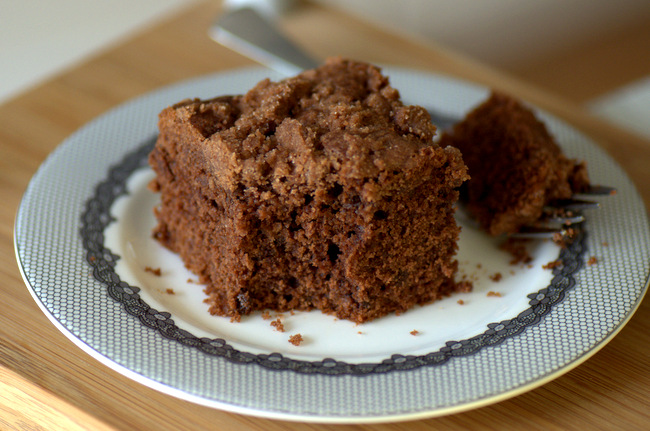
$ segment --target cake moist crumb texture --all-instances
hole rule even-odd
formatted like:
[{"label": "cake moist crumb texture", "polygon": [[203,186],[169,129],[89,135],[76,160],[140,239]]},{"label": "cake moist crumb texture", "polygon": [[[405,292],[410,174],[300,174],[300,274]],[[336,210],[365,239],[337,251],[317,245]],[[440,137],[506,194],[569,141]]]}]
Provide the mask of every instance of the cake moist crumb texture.
[{"label": "cake moist crumb texture", "polygon": [[186,100],[162,111],[159,117],[159,138],[148,160],[157,175],[149,187],[160,193],[161,203],[154,211],[158,221],[153,237],[181,256],[187,267],[201,278],[211,313],[237,319],[256,310],[319,310],[346,319],[362,322],[437,300],[461,288],[454,280],[459,229],[453,217],[460,185],[469,177],[458,149],[441,147],[432,140],[435,130],[424,108],[403,105],[397,92],[378,68],[366,64],[335,58],[318,68],[279,82],[262,81],[244,95],[224,96],[209,100]]},{"label": "cake moist crumb texture", "polygon": [[450,145],[460,149],[471,177],[462,187],[461,196],[471,216],[477,220],[481,228],[492,235],[517,233],[522,226],[533,225],[542,215],[545,206],[554,201],[569,198],[575,193],[582,191],[589,185],[586,164],[566,158],[545,126],[530,109],[514,98],[498,92],[493,92],[490,97],[471,112],[449,132],[443,134],[440,140],[440,146]]}]

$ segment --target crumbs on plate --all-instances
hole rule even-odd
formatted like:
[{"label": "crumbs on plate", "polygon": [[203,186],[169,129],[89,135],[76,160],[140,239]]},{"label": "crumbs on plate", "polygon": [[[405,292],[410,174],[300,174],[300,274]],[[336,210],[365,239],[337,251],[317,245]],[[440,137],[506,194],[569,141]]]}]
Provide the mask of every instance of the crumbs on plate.
[{"label": "crumbs on plate", "polygon": [[145,272],[148,272],[156,276],[161,276],[161,269],[159,268],[154,268],[147,266],[145,268]]},{"label": "crumbs on plate", "polygon": [[270,325],[275,328],[276,331],[281,332],[285,332],[285,329],[283,324],[280,319],[281,318],[277,318],[277,319],[271,322]]},{"label": "crumbs on plate", "polygon": [[289,337],[288,341],[295,346],[299,346],[304,340],[301,334],[299,332],[298,334],[292,335]]},{"label": "crumbs on plate", "polygon": [[555,243],[559,246],[564,249],[568,247],[573,241],[577,236],[578,232],[575,228],[567,227],[562,234],[558,232],[554,234],[552,239],[554,243]]},{"label": "crumbs on plate", "polygon": [[553,269],[562,265],[562,261],[560,259],[549,262],[545,265],[542,266],[543,269]]}]

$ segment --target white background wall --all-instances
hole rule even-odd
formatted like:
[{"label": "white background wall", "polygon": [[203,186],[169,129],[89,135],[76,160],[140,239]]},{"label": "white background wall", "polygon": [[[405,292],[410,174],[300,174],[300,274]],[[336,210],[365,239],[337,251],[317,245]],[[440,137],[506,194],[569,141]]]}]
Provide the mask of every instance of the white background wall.
[{"label": "white background wall", "polygon": [[102,49],[126,37],[145,26],[172,13],[182,7],[192,3],[188,0],[0,0],[0,103],[46,78],[71,66]]},{"label": "white background wall", "polygon": [[586,42],[594,40],[603,32],[613,32],[626,26],[639,25],[650,17],[650,0],[317,0],[402,32],[433,40],[466,53],[473,57],[498,67],[515,68],[520,65],[531,65],[538,58],[563,50],[577,47]]},{"label": "white background wall", "polygon": [[[394,30],[441,43],[495,66],[514,69],[522,65],[529,67],[538,59],[595,40],[603,34],[647,22],[650,17],[650,0],[313,0],[346,10]],[[195,0],[0,0],[0,103],[100,51],[182,8],[190,6]],[[648,78],[633,86],[603,97],[592,105],[595,110],[650,137],[650,123],[646,120],[650,107],[650,70]],[[297,0],[223,0],[233,5],[248,2],[278,4],[283,8]]]}]

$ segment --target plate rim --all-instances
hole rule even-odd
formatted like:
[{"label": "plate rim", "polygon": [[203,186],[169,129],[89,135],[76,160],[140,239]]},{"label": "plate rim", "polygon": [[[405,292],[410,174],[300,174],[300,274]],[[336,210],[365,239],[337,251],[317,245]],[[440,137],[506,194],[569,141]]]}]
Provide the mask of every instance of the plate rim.
[{"label": "plate rim", "polygon": [[[547,375],[504,392],[472,401],[426,411],[383,415],[379,416],[324,416],[306,415],[284,412],[261,411],[253,407],[239,406],[230,403],[204,399],[157,381],[131,370],[98,352],[59,321],[38,295],[25,270],[18,242],[20,218],[26,196],[34,180],[56,152],[82,130],[89,128],[102,121],[106,114],[102,114],[65,139],[43,162],[33,177],[19,205],[14,222],[14,247],[19,268],[24,281],[30,293],[49,320],[69,339],[80,348],[105,365],[139,383],[165,393],[203,405],[255,416],[305,422],[332,423],[370,423],[391,422],[440,416],[472,409],[511,398],[540,386],[564,374],[578,366],[595,354],[620,332],[634,315],[647,292],[650,281],[648,274],[634,305],[627,314],[607,336],[599,340],[598,343],[578,357]],[[395,67],[386,67],[388,74],[399,72],[422,74],[429,78],[447,79],[466,85],[479,87],[478,85],[444,75]],[[153,91],[147,94],[161,92],[164,88],[182,86],[192,81],[199,81],[224,75],[224,72],[220,72],[179,82]],[[128,105],[134,105],[145,99],[145,95],[120,104],[108,113],[121,109]],[[234,70],[225,73],[239,73],[243,70],[267,71],[266,69],[254,67]],[[589,143],[602,151],[592,140],[587,138]],[[573,127],[563,123],[573,131],[577,132]],[[608,157],[609,162],[617,163]],[[632,185],[637,195],[636,186]],[[647,221],[647,209],[645,216]]]},{"label": "plate rim", "polygon": [[[627,324],[635,314],[643,300],[650,284],[649,278],[633,309],[614,331],[607,337],[603,339],[593,348],[574,361],[540,379],[491,397],[487,397],[470,402],[441,408],[436,410],[370,417],[362,416],[321,416],[305,415],[268,411],[262,411],[249,407],[215,401],[209,401],[148,378],[114,361],[98,352],[74,334],[60,322],[42,302],[32,289],[28,289],[35,302],[51,323],[70,341],[87,354],[108,368],[125,376],[137,383],[167,395],[210,408],[261,418],[298,422],[328,424],[375,424],[411,421],[435,418],[464,412],[502,402],[538,388],[566,374],[584,363],[606,346]],[[21,274],[24,282],[29,285],[28,280],[22,266],[18,260]]]}]

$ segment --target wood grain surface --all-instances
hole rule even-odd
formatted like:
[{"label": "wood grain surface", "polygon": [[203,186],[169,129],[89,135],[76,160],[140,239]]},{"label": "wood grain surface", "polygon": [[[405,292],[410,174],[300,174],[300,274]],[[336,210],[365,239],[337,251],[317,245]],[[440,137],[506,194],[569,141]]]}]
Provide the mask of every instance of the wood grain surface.
[{"label": "wood grain surface", "polygon": [[[93,430],[199,430],[203,429],[270,430],[356,430],[503,429],[649,429],[650,420],[650,316],[647,299],[625,328],[608,344],[585,363],[553,381],[527,393],[493,405],[458,414],[414,422],[372,425],[318,425],[253,418],[203,407],[151,390],[122,376],[96,361],[69,341],[48,321],[26,289],[17,265],[13,247],[14,217],[28,182],[44,159],[64,138],[91,119],[130,98],[185,78],[253,64],[248,60],[208,40],[207,29],[220,10],[218,1],[196,4],[171,19],[144,32],[0,106],[0,290],[0,429]],[[292,12],[281,21],[285,31],[318,56],[339,55],[374,62],[405,66],[449,74],[505,90],[554,113],[590,136],[624,167],[639,189],[647,205],[650,201],[650,142],[595,119],[571,101],[441,47],[410,40],[386,32],[339,13],[308,4]]]}]

